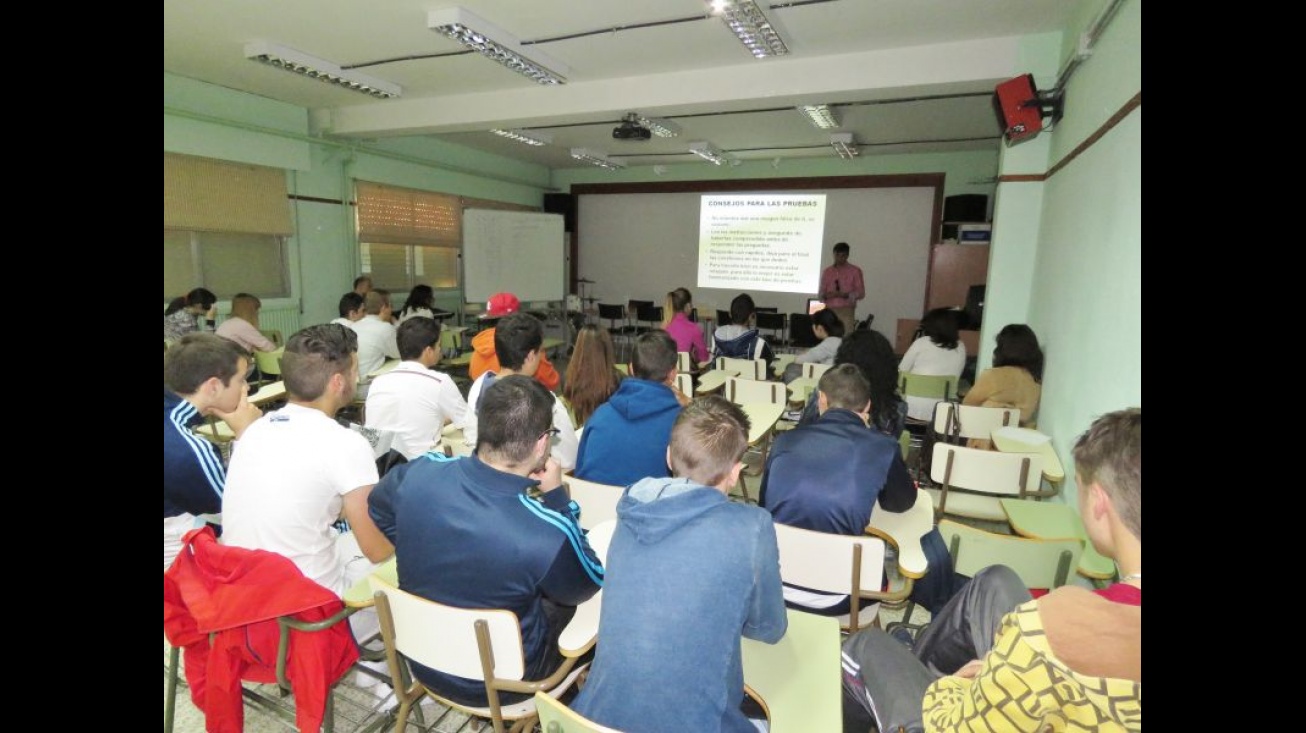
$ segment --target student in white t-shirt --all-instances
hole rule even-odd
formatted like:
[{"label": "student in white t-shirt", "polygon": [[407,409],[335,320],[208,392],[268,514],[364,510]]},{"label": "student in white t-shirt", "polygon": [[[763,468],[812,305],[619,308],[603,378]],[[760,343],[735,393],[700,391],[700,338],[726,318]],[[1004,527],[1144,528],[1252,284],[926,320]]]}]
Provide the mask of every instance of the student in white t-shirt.
[{"label": "student in white t-shirt", "polygon": [[[393,547],[368,515],[368,497],[379,478],[372,447],[364,437],[334,420],[335,412],[352,401],[358,379],[357,334],[339,324],[322,324],[304,328],[289,338],[281,362],[289,404],[256,420],[234,444],[222,504],[224,545],[274,551],[292,560],[306,576],[340,595],[393,553]],[[362,639],[359,615],[350,620]],[[342,532],[336,522],[346,519],[349,529]]]},{"label": "student in white t-shirt", "polygon": [[[529,314],[517,312],[504,317],[495,327],[494,344],[500,367],[497,372],[487,371],[480,375],[469,390],[465,416],[462,424],[465,443],[468,447],[476,447],[478,435],[478,415],[480,396],[496,378],[517,374],[533,377],[539,366],[542,353],[543,330],[539,320]],[[553,406],[553,423],[556,433],[551,440],[551,454],[559,463],[565,472],[575,467],[579,441],[566,407],[555,395]]]},{"label": "student in white t-shirt", "polygon": [[366,400],[366,427],[394,431],[392,447],[410,460],[432,449],[439,440],[441,430],[445,424],[462,419],[468,405],[452,378],[446,374],[432,370],[441,357],[440,341],[441,325],[435,319],[424,316],[413,316],[403,321],[396,332],[401,361],[393,370],[375,378],[371,383]]}]

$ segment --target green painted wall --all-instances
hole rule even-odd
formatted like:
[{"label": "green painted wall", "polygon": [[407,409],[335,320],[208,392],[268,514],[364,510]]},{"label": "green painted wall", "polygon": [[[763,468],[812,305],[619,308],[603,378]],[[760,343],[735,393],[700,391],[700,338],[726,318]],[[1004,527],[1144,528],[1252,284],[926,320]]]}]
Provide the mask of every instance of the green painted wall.
[{"label": "green painted wall", "polygon": [[[348,145],[309,137],[305,109],[165,74],[165,150],[287,168],[291,193],[330,201],[296,203],[297,234],[291,243],[292,277],[303,324],[334,318],[336,299],[349,287],[358,266],[351,214],[346,202],[351,178],[539,206],[546,190],[567,190],[576,183],[854,175],[945,172],[946,194],[977,193],[994,194],[994,234],[980,367],[989,362],[994,333],[1007,322],[1029,322],[1045,345],[1047,364],[1039,421],[1071,473],[1070,447],[1093,418],[1105,412],[1141,403],[1141,106],[1045,182],[985,183],[993,175],[1047,174],[1141,91],[1141,1],[1126,0],[1067,86],[1064,118],[1053,129],[1028,142],[996,153],[963,152],[932,155],[867,155],[857,160],[756,161],[725,168],[696,164],[669,165],[661,177],[650,166],[614,172],[595,168],[550,170],[431,140],[383,141],[367,145]],[[1029,37],[1021,57],[1043,90],[1050,88],[1080,33],[1107,3],[1085,3],[1068,32]],[[1070,478],[1061,499],[1075,501],[1075,485]]]},{"label": "green painted wall", "polygon": [[[291,200],[297,234],[288,241],[293,297],[265,302],[264,312],[298,311],[298,318],[287,322],[289,327],[324,322],[336,317],[338,296],[350,288],[359,266],[350,198],[354,178],[457,195],[539,206],[549,185],[549,169],[433,140],[386,140],[363,144],[327,140],[309,136],[308,111],[292,105],[164,73],[164,151],[284,168],[290,195],[326,201]],[[447,294],[439,301],[445,308],[458,308],[459,295]]]},{"label": "green painted wall", "polygon": [[[1028,322],[1044,344],[1046,363],[1038,428],[1052,436],[1054,445],[1072,477],[1071,447],[1078,436],[1099,414],[1141,403],[1141,105],[1106,134],[1042,182],[1014,181],[999,183],[996,199],[994,234],[980,368],[990,361],[994,334],[1008,322]],[[1100,36],[1091,56],[1076,71],[1066,86],[1065,115],[1053,130],[1003,152],[1000,167],[1003,176],[1046,173],[1062,162],[1141,92],[1141,1],[1126,0]],[[1087,4],[1063,43],[1054,47],[1056,70],[1075,47],[1080,33],[1108,3]],[[1040,88],[1050,88],[1056,75],[1045,62],[1036,76]],[[1060,500],[1074,503],[1078,491],[1071,477]],[[1030,50],[1051,60],[1046,43]]]}]

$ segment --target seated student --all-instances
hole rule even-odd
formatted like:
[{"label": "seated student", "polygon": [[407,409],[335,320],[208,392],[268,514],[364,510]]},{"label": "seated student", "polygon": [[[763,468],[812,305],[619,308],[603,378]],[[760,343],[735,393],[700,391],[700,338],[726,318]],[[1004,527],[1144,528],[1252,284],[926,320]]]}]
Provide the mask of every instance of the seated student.
[{"label": "seated student", "polygon": [[812,329],[815,336],[819,341],[818,345],[795,357],[794,361],[786,367],[782,380],[787,384],[802,375],[803,364],[808,363],[831,365],[835,364],[835,357],[842,342],[844,334],[843,324],[839,317],[832,309],[827,308],[819,311],[812,316]]},{"label": "seated student", "polygon": [[353,292],[364,298],[373,288],[373,281],[371,276],[367,274],[361,274],[353,281]]},{"label": "seated student", "polygon": [[[914,341],[902,358],[898,369],[903,373],[937,376],[960,376],[965,367],[966,359],[966,346],[959,338],[957,313],[948,308],[937,308],[926,313],[920,325],[924,335]],[[941,399],[906,395],[909,417],[914,420],[928,421],[932,419],[935,406]]]},{"label": "seated student", "polygon": [[712,334],[712,357],[729,357],[737,359],[767,359],[767,372],[771,371],[771,364],[776,357],[765,339],[758,332],[755,324],[756,316],[756,307],[752,301],[752,296],[742,292],[730,302],[730,322],[717,328]]},{"label": "seated student", "polygon": [[[501,318],[520,311],[520,300],[512,293],[497,293],[488,300],[486,312],[478,318],[489,326],[478,333],[472,340],[473,351],[468,369],[469,377],[474,380],[487,371],[497,371],[499,367],[499,359],[495,350],[495,323]],[[561,377],[544,352],[540,352],[538,366],[534,374],[535,379],[551,391],[556,391],[561,381]]]},{"label": "seated student", "polygon": [[[386,474],[370,498],[370,515],[396,548],[402,590],[455,607],[505,609],[514,612],[521,624],[526,680],[546,678],[563,663],[556,641],[578,605],[593,596],[603,584],[604,570],[577,522],[577,509],[563,486],[561,467],[549,454],[550,426],[557,398],[524,374],[495,379],[481,397],[482,416],[479,449],[471,456],[451,460],[432,452],[415,461],[399,465]],[[410,666],[418,680],[448,698],[467,705],[485,706],[487,702],[483,681],[447,675],[414,662]],[[510,704],[530,697],[526,694],[500,694],[501,703]]]},{"label": "seated student", "polygon": [[[281,363],[288,401],[285,407],[267,414],[250,425],[233,449],[223,502],[224,544],[276,552],[291,559],[304,575],[340,595],[391,555],[394,549],[367,515],[367,499],[379,477],[372,447],[362,435],[339,424],[334,415],[352,401],[358,380],[357,334],[337,324],[322,324],[301,329],[289,338]],[[376,626],[375,612],[355,615],[350,621],[359,639]],[[345,519],[351,529],[343,532],[336,526],[339,519]]]},{"label": "seated student", "polygon": [[231,314],[215,330],[216,335],[233,341],[249,352],[258,351],[268,352],[275,351],[277,346],[259,330],[258,313],[261,307],[261,300],[250,293],[239,293],[231,299]]},{"label": "seated student", "polygon": [[420,284],[413,287],[403,305],[396,315],[396,325],[402,324],[406,320],[413,317],[420,316],[435,318],[436,311],[434,290],[430,285]]},{"label": "seated student", "polygon": [[397,343],[395,327],[392,323],[392,310],[389,291],[382,289],[371,289],[364,298],[364,316],[353,324],[352,328],[357,333],[359,370],[360,375],[365,376],[384,365],[386,359],[400,359]]},{"label": "seated student", "polygon": [[731,324],[719,326],[714,333],[714,346],[713,357],[727,357],[745,359],[765,359],[768,371],[775,356],[768,344],[759,334],[754,324],[755,314],[755,305],[753,299],[747,293],[736,296],[732,301],[730,307]]},{"label": "seated student", "polygon": [[[544,356],[542,351],[543,329],[539,320],[526,313],[514,313],[503,318],[493,332],[495,347],[498,356],[496,369],[483,372],[469,388],[466,408],[461,421],[465,444],[470,447],[478,447],[481,395],[496,379],[516,374],[534,377]],[[565,405],[555,397],[552,408],[553,424],[551,454],[562,466],[565,472],[577,465],[578,440],[574,427]]]},{"label": "seated student", "polygon": [[365,314],[364,307],[364,297],[353,290],[342,295],[338,303],[338,317],[329,322],[331,323],[353,328],[354,323],[363,318]]},{"label": "seated student", "polygon": [[1033,428],[1040,399],[1044,357],[1036,336],[1030,327],[1024,324],[1008,324],[997,334],[992,366],[981,373],[963,400],[964,405],[1015,408],[1021,411],[1020,426]]},{"label": "seated student", "polygon": [[673,389],[678,361],[675,342],[664,330],[656,329],[642,334],[636,341],[632,363],[632,374],[621,382],[616,392],[594,412],[587,422],[581,438],[575,473],[578,478],[610,485],[627,486],[645,477],[663,477],[669,475],[665,455],[674,422],[683,404]]},{"label": "seated student", "polygon": [[579,329],[567,368],[562,395],[575,426],[579,430],[598,407],[612,395],[626,375],[616,370],[613,344],[606,328],[593,324],[586,324]]},{"label": "seated student", "polygon": [[186,296],[175,298],[166,307],[164,315],[164,341],[175,341],[188,333],[204,330],[201,326],[201,318],[206,319],[211,330],[216,311],[217,296],[207,288],[199,287],[188,292]]},{"label": "seated student", "polygon": [[711,356],[706,346],[702,330],[697,323],[690,321],[689,317],[693,310],[692,296],[688,289],[681,287],[667,293],[663,309],[663,328],[676,342],[678,351],[688,353],[693,370],[698,370],[699,365],[710,361]]},{"label": "seated student", "polygon": [[228,422],[238,440],[249,425],[261,416],[259,408],[248,402],[245,378],[250,358],[237,344],[212,334],[192,333],[184,336],[165,353],[164,378],[164,569],[168,568],[180,550],[182,535],[202,524],[198,516],[221,513],[226,471],[218,451],[211,442],[194,434],[191,429],[211,415]]},{"label": "seated student", "polygon": [[964,730],[1038,731],[1048,730],[1105,731],[1141,730],[1141,408],[1132,408],[1103,415],[1077,440],[1073,452],[1077,475],[1079,511],[1094,549],[1117,562],[1121,581],[1094,592],[1073,584],[1060,587],[1034,601],[1015,573],[1000,565],[981,570],[935,617],[910,648],[878,629],[864,629],[845,641],[843,649],[845,732],[866,733],[873,723],[879,731]]},{"label": "seated student", "polygon": [[[857,366],[870,385],[871,407],[869,427],[897,440],[903,430],[908,407],[898,392],[898,358],[894,353],[892,345],[884,335],[872,330],[858,330],[844,337],[836,354],[834,364],[852,364]],[[813,391],[798,423],[800,427],[816,421],[820,415],[817,392]]]},{"label": "seated student", "polygon": [[366,427],[395,431],[392,448],[410,460],[433,448],[439,441],[441,430],[445,424],[462,419],[468,405],[452,378],[433,369],[441,357],[440,340],[441,326],[436,320],[422,316],[414,316],[402,322],[397,330],[397,340],[402,361],[395,369],[374,379],[369,389],[365,405]]},{"label": "seated student", "polygon": [[723,731],[753,733],[756,729],[739,708],[744,699],[740,636],[774,644],[787,632],[787,619],[782,597],[777,542],[770,517],[759,508],[729,501],[727,495],[737,482],[747,444],[749,420],[739,407],[716,395],[695,399],[677,418],[665,456],[675,478],[645,478],[627,489],[617,505],[618,523],[610,546],[596,653],[589,677],[571,707],[597,723],[632,733],[674,731]]},{"label": "seated student", "polygon": [[[777,523],[814,531],[851,536],[863,536],[877,499],[887,511],[905,511],[913,505],[918,492],[903,462],[898,441],[875,430],[867,429],[871,407],[870,386],[854,364],[841,364],[830,369],[820,378],[817,391],[820,416],[816,422],[779,434],[768,455],[759,495],[759,505],[766,509]],[[841,615],[848,612],[848,596],[832,595],[785,587],[785,598],[797,607],[826,615]]]}]

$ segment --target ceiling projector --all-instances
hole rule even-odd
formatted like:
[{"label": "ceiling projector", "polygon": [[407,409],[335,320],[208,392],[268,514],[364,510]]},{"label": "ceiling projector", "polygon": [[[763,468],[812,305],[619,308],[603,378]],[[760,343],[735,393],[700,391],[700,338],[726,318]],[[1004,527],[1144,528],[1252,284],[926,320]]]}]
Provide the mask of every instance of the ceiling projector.
[{"label": "ceiling projector", "polygon": [[620,140],[649,140],[652,135],[651,131],[639,123],[638,116],[634,113],[630,113],[625,116],[622,123],[617,127],[613,128],[612,133],[612,138]]}]

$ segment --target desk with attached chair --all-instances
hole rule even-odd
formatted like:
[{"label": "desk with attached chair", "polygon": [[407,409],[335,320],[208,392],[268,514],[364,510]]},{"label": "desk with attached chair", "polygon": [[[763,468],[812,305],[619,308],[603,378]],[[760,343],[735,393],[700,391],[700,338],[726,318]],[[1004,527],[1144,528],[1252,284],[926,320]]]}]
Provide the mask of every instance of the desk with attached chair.
[{"label": "desk with attached chair", "polygon": [[763,707],[770,722],[770,733],[805,733],[809,731],[838,731],[842,729],[841,637],[837,619],[787,609],[788,627],[784,636],[774,645],[745,638],[741,640],[742,660],[746,692]]}]

